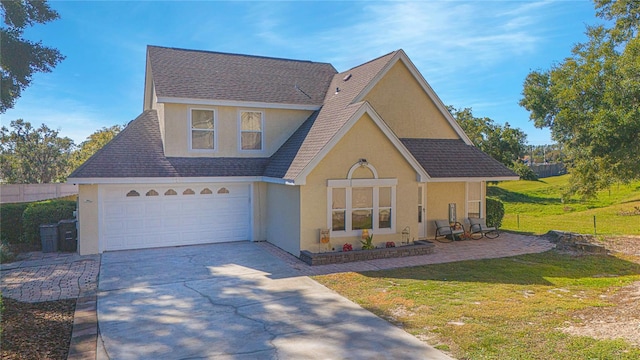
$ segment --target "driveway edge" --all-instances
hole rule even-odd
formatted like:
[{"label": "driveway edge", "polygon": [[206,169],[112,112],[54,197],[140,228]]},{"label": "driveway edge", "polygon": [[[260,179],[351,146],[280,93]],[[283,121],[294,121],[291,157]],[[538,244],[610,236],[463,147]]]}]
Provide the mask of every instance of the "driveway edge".
[{"label": "driveway edge", "polygon": [[[80,289],[80,293],[76,301],[73,326],[68,355],[66,360],[97,360],[98,325],[97,312],[97,293],[99,277],[99,269],[97,274],[95,274],[95,280],[81,276],[78,280]],[[101,264],[101,256],[97,256],[98,270]]]},{"label": "driveway edge", "polygon": [[77,299],[73,327],[67,360],[96,360],[97,348],[98,325],[97,318],[97,295],[92,295],[82,296]]}]

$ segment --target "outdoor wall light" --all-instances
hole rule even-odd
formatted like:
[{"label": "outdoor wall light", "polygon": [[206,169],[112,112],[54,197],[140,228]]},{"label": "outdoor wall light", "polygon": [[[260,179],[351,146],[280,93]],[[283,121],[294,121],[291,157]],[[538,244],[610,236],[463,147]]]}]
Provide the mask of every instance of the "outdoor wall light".
[{"label": "outdoor wall light", "polygon": [[410,228],[411,227],[407,226],[402,230],[401,235],[401,240],[402,244],[409,244],[410,232]]},{"label": "outdoor wall light", "polygon": [[360,158],[358,162],[360,166],[364,166],[368,165],[367,159],[365,158]]}]

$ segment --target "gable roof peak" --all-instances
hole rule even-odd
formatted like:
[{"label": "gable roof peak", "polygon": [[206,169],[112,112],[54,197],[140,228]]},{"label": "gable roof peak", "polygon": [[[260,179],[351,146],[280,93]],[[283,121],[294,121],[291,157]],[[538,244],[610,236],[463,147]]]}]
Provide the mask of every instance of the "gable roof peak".
[{"label": "gable roof peak", "polygon": [[330,63],[296,59],[275,57],[261,55],[245,54],[224,52],[208,50],[196,49],[190,49],[174,47],[170,47],[154,45],[147,45],[147,52],[151,49],[169,50],[186,52],[201,53],[208,54],[233,56],[253,58],[259,59],[272,60],[289,61],[296,62],[314,64],[322,64],[331,65]]},{"label": "gable roof peak", "polygon": [[361,64],[352,67],[339,73],[339,74],[343,74],[351,72],[357,69],[368,65],[391,55],[395,55],[397,53],[403,50],[399,49],[401,50],[396,50],[377,57],[373,59],[367,61]]}]

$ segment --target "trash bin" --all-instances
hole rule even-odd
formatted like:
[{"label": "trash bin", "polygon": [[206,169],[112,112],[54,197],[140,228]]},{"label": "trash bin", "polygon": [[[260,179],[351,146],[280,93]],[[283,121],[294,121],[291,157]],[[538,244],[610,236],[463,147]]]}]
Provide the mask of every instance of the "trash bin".
[{"label": "trash bin", "polygon": [[47,253],[53,252],[57,252],[58,248],[57,244],[58,242],[58,224],[47,224],[45,225],[40,225],[39,230],[40,228],[40,235],[42,247],[42,252]]},{"label": "trash bin", "polygon": [[61,251],[68,252],[77,252],[77,236],[76,219],[70,219],[68,220],[62,220],[58,222],[58,247]]}]

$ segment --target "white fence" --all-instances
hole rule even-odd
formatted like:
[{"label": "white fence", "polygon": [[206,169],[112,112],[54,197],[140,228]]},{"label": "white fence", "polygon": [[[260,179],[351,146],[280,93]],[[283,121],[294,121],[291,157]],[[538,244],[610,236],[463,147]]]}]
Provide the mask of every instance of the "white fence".
[{"label": "white fence", "polygon": [[15,203],[37,201],[52,199],[78,194],[78,186],[74,184],[58,183],[52,183],[50,184],[4,184],[0,185],[0,203]]}]

